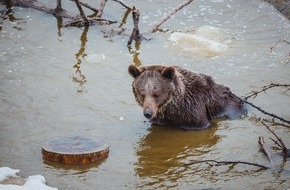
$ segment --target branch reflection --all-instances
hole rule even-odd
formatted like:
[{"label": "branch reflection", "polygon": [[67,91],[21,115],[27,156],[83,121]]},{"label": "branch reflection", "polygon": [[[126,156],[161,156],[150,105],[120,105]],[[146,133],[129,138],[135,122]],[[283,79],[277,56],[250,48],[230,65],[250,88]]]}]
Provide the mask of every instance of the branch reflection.
[{"label": "branch reflection", "polygon": [[135,49],[130,46],[128,46],[128,50],[131,55],[133,56],[133,62],[136,66],[140,66],[141,64],[141,62],[138,56],[139,56],[140,52],[140,49],[141,41],[137,42],[135,42]]},{"label": "branch reflection", "polygon": [[2,25],[4,21],[8,19],[10,22],[18,24],[16,25],[18,26],[13,26],[13,28],[20,31],[24,29],[23,28],[19,26],[22,23],[26,23],[26,21],[24,19],[20,18],[16,18],[14,15],[12,4],[13,4],[12,1],[8,1],[6,7],[6,9],[2,10],[0,10],[0,19],[2,18],[2,20],[0,20],[0,31],[2,30]]},{"label": "branch reflection", "polygon": [[76,71],[74,75],[72,77],[73,82],[78,83],[79,87],[77,91],[79,93],[87,92],[84,86],[84,85],[87,81],[85,75],[81,73],[81,69],[80,69],[82,62],[87,55],[85,51],[86,47],[87,39],[87,35],[89,28],[90,27],[84,27],[84,30],[80,38],[81,42],[81,45],[79,50],[78,53],[75,54],[77,62],[77,63],[72,67],[76,69]]}]

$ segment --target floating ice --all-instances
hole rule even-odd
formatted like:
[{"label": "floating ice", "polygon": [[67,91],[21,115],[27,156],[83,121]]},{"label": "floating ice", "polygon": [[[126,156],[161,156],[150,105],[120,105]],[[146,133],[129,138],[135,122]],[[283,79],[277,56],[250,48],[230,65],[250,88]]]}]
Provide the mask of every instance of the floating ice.
[{"label": "floating ice", "polygon": [[[57,188],[53,188],[45,185],[46,181],[44,177],[40,175],[29,176],[25,181],[25,184],[21,186],[20,185],[8,184],[0,184],[0,189],[3,190],[57,190]],[[18,174],[19,170],[12,169],[8,167],[1,167],[0,170],[0,182],[10,177],[17,177],[16,174],[17,172]]]},{"label": "floating ice", "polygon": [[217,28],[209,26],[202,26],[196,30],[192,33],[189,33],[175,32],[170,35],[169,40],[171,43],[173,45],[179,50],[186,53],[187,55],[211,57],[223,54],[229,48],[229,44],[232,44],[232,40],[229,38],[225,32]]}]

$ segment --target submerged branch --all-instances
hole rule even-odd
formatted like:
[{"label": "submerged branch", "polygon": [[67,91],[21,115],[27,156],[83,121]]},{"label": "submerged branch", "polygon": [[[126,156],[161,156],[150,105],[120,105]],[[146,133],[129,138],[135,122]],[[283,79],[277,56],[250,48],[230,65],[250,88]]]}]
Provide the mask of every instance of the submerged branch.
[{"label": "submerged branch", "polygon": [[195,161],[188,163],[184,163],[184,165],[187,165],[185,166],[201,163],[205,163],[209,164],[209,162],[217,163],[215,164],[219,166],[222,165],[228,165],[232,164],[230,165],[241,164],[250,165],[260,167],[262,169],[269,169],[269,167],[259,164],[255,163],[248,162],[242,161],[224,161],[208,160],[203,160],[199,161]]},{"label": "submerged branch", "polygon": [[194,0],[188,0],[186,1],[185,1],[177,7],[176,8],[172,10],[168,13],[163,16],[160,21],[155,24],[151,30],[152,33],[156,32],[159,27],[173,15],[184,7],[192,2]]},{"label": "submerged branch", "polygon": [[263,145],[265,145],[264,137],[260,136],[259,135],[259,139],[258,142],[260,146],[260,148],[270,162],[273,164],[273,162],[271,158],[271,155],[267,148]]}]

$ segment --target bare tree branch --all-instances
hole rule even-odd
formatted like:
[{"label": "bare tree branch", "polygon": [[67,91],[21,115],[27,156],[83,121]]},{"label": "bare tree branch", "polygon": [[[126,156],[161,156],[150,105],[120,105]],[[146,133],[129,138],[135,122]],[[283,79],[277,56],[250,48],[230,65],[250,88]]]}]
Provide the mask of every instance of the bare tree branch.
[{"label": "bare tree branch", "polygon": [[194,161],[189,163],[185,163],[183,164],[187,166],[190,165],[200,163],[205,163],[209,164],[209,162],[212,162],[217,164],[218,165],[227,165],[231,164],[232,165],[239,164],[243,164],[255,166],[260,167],[262,169],[269,169],[269,167],[259,164],[255,163],[248,162],[242,161],[224,161],[208,160],[202,160],[198,161]]},{"label": "bare tree branch", "polygon": [[160,21],[155,24],[151,30],[152,34],[154,32],[156,32],[160,25],[161,25],[166,21],[173,15],[184,7],[192,2],[194,0],[187,0],[185,1],[177,7],[168,13],[163,16]]},{"label": "bare tree branch", "polygon": [[96,16],[96,17],[101,18],[101,17],[103,13],[103,11],[105,7],[107,0],[102,0],[101,4],[98,10],[98,12]]},{"label": "bare tree branch", "polygon": [[246,100],[251,97],[255,98],[258,94],[264,92],[266,93],[266,89],[267,90],[271,88],[278,87],[287,87],[288,89],[286,91],[290,90],[290,84],[282,84],[272,83],[269,85],[263,86],[261,90],[259,91],[252,91],[251,93],[247,93],[250,94],[243,99],[247,99]]},{"label": "bare tree branch", "polygon": [[141,36],[140,35],[138,26],[140,13],[139,10],[134,7],[133,6],[132,12],[132,16],[134,24],[134,27],[129,40],[127,44],[128,46],[131,45],[131,44],[134,38],[135,41],[139,41],[141,40]]},{"label": "bare tree branch", "polygon": [[260,136],[259,135],[259,139],[258,142],[260,146],[260,148],[272,165],[273,163],[273,162],[271,158],[271,155],[267,148],[263,145],[265,145],[264,137]]}]

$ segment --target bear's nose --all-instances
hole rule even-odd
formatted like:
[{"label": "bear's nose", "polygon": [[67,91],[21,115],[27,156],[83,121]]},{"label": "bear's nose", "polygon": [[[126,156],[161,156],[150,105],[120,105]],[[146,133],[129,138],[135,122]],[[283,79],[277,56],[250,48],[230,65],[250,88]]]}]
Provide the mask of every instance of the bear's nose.
[{"label": "bear's nose", "polygon": [[152,115],[152,112],[148,109],[146,109],[143,114],[144,114],[144,116],[148,119],[150,119]]}]

